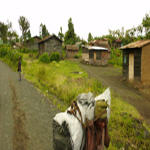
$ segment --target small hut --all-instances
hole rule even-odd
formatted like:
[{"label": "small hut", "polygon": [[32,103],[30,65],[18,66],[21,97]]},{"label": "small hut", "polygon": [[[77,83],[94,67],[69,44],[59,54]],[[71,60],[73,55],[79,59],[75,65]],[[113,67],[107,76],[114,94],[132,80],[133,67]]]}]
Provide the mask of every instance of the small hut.
[{"label": "small hut", "polygon": [[34,50],[38,51],[38,42],[42,39],[40,37],[36,36],[33,37],[25,42],[25,47],[29,49],[30,50]]},{"label": "small hut", "polygon": [[141,40],[129,44],[122,47],[119,49],[123,50],[123,76],[127,78],[130,81],[137,80],[141,81],[145,84],[146,84],[150,85],[150,40]]},{"label": "small hut", "polygon": [[77,45],[66,45],[66,54],[67,58],[73,58],[78,54],[79,50],[79,46]]},{"label": "small hut", "polygon": [[108,64],[108,61],[110,57],[110,48],[109,43],[107,39],[103,39],[105,40],[95,40],[90,42],[88,46],[83,46],[82,49],[82,61],[89,64],[100,65],[104,65]]},{"label": "small hut", "polygon": [[39,54],[41,54],[45,52],[49,53],[49,54],[53,52],[57,52],[61,53],[62,47],[62,40],[57,37],[57,36],[53,34],[53,35],[48,36],[41,40],[40,40],[38,44],[39,44]]},{"label": "small hut", "polygon": [[108,61],[110,57],[110,52],[108,48],[106,48],[98,46],[84,46],[82,49],[82,61],[89,64],[98,65],[107,65],[108,63]]}]

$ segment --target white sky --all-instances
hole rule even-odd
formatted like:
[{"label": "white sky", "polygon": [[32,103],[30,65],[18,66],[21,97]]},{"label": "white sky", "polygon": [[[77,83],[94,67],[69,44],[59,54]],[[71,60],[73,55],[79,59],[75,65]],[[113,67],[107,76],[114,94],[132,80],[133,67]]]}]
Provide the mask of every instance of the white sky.
[{"label": "white sky", "polygon": [[142,22],[142,18],[144,17],[146,13],[150,13],[150,0],[2,0],[0,3],[0,21],[5,22],[5,24],[7,20],[12,21],[13,27],[17,32],[17,33],[21,34],[18,22],[19,16],[25,16],[29,20],[30,24],[30,28],[32,36],[39,35],[39,27],[41,22],[45,24],[51,34],[54,33],[57,35],[61,25],[63,29],[63,33],[66,32],[68,24],[68,20],[71,16],[74,24],[75,32],[81,37],[87,40],[88,33],[91,32],[93,36],[99,36],[107,34],[109,29],[114,30],[123,28],[128,29],[138,25]]}]

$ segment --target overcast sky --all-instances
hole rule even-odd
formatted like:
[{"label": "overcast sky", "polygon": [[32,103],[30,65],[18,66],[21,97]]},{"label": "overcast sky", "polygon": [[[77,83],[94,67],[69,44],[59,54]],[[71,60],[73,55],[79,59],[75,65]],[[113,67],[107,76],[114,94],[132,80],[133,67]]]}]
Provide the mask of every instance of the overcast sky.
[{"label": "overcast sky", "polygon": [[54,33],[57,35],[61,25],[65,33],[68,25],[68,19],[71,17],[74,24],[75,31],[81,38],[87,39],[88,33],[91,32],[95,36],[100,36],[108,33],[109,29],[113,30],[117,29],[121,29],[121,27],[128,29],[138,25],[142,22],[142,18],[144,17],[146,13],[150,13],[150,0],[4,0],[0,2],[0,21],[5,22],[8,20],[12,22],[14,28],[20,36],[21,33],[18,22],[19,16],[25,16],[29,20],[30,24],[30,28],[32,36],[39,35],[39,27],[41,22],[45,24],[51,34]]}]

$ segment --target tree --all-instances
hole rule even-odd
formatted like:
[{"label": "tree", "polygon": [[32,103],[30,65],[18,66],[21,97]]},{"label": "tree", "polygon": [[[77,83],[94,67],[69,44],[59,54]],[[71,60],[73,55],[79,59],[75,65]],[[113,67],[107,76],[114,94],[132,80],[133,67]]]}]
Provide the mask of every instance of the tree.
[{"label": "tree", "polygon": [[49,35],[50,35],[46,27],[46,25],[41,23],[40,26],[40,33],[39,33],[41,38],[43,38]]},{"label": "tree", "polygon": [[72,22],[72,18],[69,18],[68,23],[68,30],[65,34],[64,39],[65,46],[67,44],[75,44],[77,40],[76,37],[75,31],[74,30],[74,26]]},{"label": "tree", "polygon": [[93,37],[91,33],[89,33],[88,36],[88,42],[92,41],[93,39]]},{"label": "tree", "polygon": [[0,22],[0,37],[3,41],[3,43],[7,43],[8,27],[8,25],[2,22]]},{"label": "tree", "polygon": [[19,24],[22,34],[22,39],[24,43],[27,39],[31,38],[28,36],[32,34],[29,34],[30,30],[29,31],[30,25],[30,24],[28,20],[26,20],[28,19],[23,16],[20,16],[19,21],[18,19]]},{"label": "tree", "polygon": [[62,40],[64,40],[64,35],[62,31],[62,27],[60,27],[60,32],[59,30],[58,37]]},{"label": "tree", "polygon": [[147,39],[150,39],[150,15],[149,14],[145,14],[145,16],[142,21],[142,24],[145,30],[145,35]]}]

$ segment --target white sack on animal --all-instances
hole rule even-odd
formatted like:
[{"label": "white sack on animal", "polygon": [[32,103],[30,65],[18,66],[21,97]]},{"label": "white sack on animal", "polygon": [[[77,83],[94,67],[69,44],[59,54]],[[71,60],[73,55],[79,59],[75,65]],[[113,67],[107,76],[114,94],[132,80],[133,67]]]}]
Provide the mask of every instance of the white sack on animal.
[{"label": "white sack on animal", "polygon": [[[81,112],[83,120],[83,123],[85,123],[85,118],[89,119],[87,120],[92,120],[94,119],[94,115],[95,101],[103,99],[105,99],[105,102],[106,100],[109,106],[110,104],[111,99],[110,94],[110,89],[108,88],[101,94],[95,98],[94,98],[92,93],[84,93],[80,94],[77,98],[77,104]],[[77,118],[72,115],[68,114],[67,111],[68,110],[70,110],[70,106],[65,112],[58,113],[53,119],[60,125],[62,125],[62,124],[65,120],[69,127],[69,130],[71,137],[73,143],[72,144],[73,150],[80,150],[80,148],[83,136],[83,131],[81,123],[77,120]],[[107,113],[109,118],[110,113],[110,109],[108,108]],[[81,120],[80,115],[79,115],[77,111],[77,115]]]},{"label": "white sack on animal", "polygon": [[111,101],[111,97],[110,88],[107,88],[104,92],[96,97],[95,96],[95,101],[100,100],[105,100],[109,106],[108,108],[107,106],[107,117],[109,121],[110,115],[110,109]]}]

